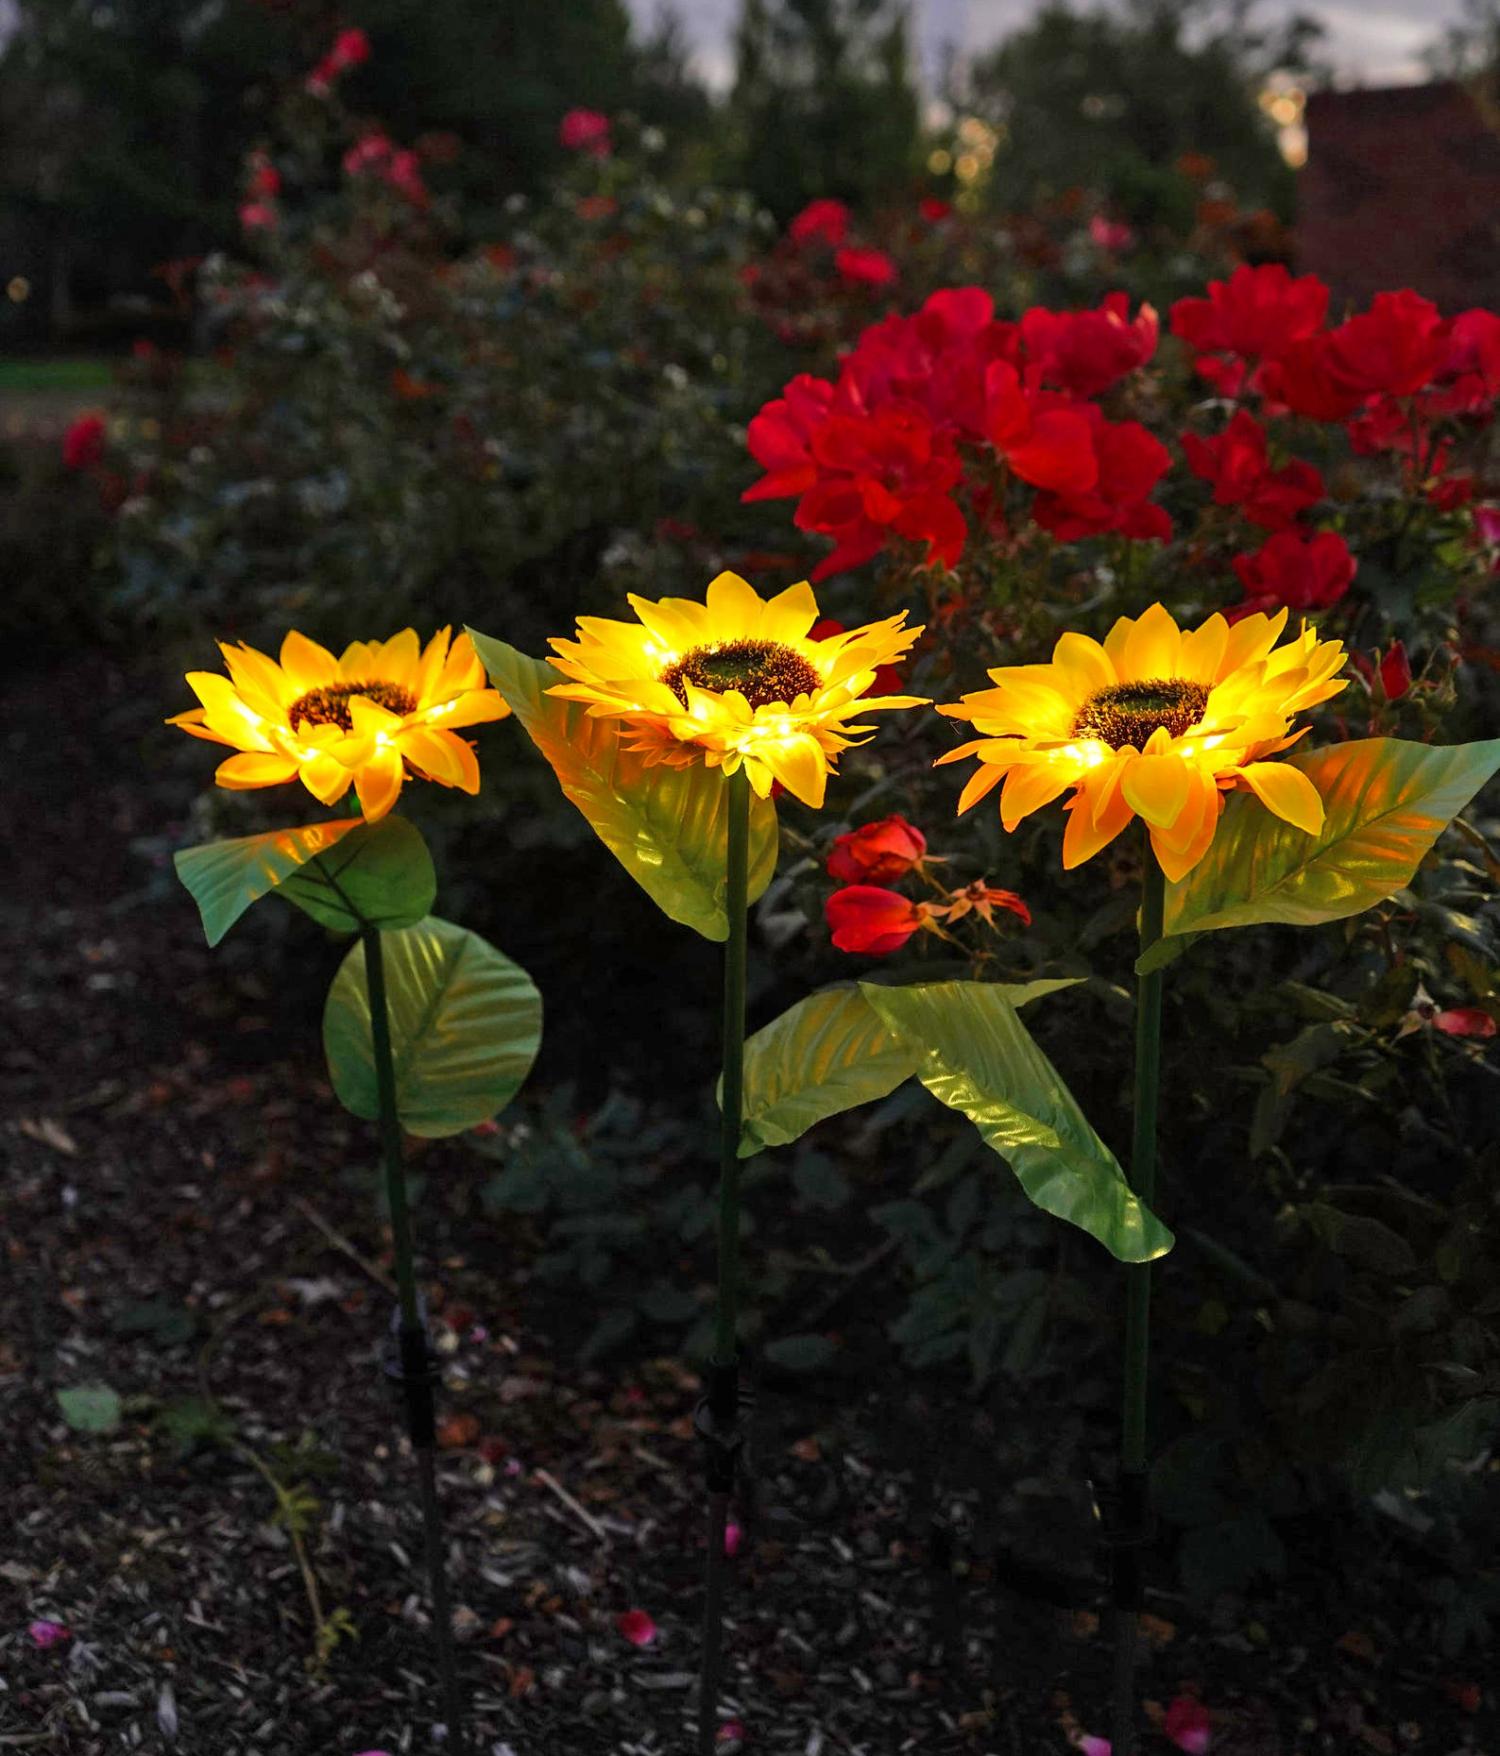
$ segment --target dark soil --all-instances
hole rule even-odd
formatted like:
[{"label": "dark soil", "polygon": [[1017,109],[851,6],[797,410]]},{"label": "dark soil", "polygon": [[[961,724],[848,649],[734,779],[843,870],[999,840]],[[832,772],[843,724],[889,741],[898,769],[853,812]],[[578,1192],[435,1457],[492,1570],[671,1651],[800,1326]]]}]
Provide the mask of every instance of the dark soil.
[{"label": "dark soil", "polygon": [[[0,825],[9,868],[0,907],[0,1183],[7,1273],[0,1280],[1,1485],[12,1526],[0,1557],[0,1749],[336,1756],[440,1748],[413,1474],[377,1353],[390,1308],[388,1248],[365,1182],[375,1143],[331,1098],[318,1054],[317,1006],[336,951],[291,930],[207,950],[155,838],[182,834],[199,767],[179,762],[153,730],[176,700],[176,681],[90,659],[7,684]],[[726,1714],[751,1752],[1037,1756],[1104,1727],[1108,1652],[1095,1612],[1089,1506],[1072,1412],[973,1404],[959,1379],[916,1389],[881,1352],[874,1324],[848,1375],[765,1384],[756,1420],[755,1496],[732,1567]],[[416,1221],[446,1369],[442,1466],[463,1680],[483,1756],[678,1752],[690,1749],[702,1541],[690,1413],[697,1381],[673,1359],[627,1358],[588,1372],[571,1364],[579,1304],[532,1284],[521,1232],[482,1213],[477,1160],[457,1142],[413,1150],[425,1183]],[[1152,1592],[1141,1679],[1147,1716],[1186,1690],[1211,1705],[1222,1756],[1496,1752],[1494,1679],[1416,1643],[1397,1550],[1372,1555],[1355,1594],[1312,1531],[1279,1592],[1193,1614],[1165,1586]],[[590,985],[596,1046],[563,1032],[538,1077],[572,1077],[638,1013],[661,943],[621,881],[580,941],[535,894],[512,890],[507,948],[530,964],[560,1021],[577,986]],[[105,1383],[124,1400],[115,1431],[78,1434],[61,1418],[58,1390]],[[638,1649],[615,1626],[627,1609],[649,1611],[658,1636]],[[679,1025],[656,1013],[625,1051],[645,1057]],[[40,1647],[27,1630],[36,1618],[65,1624],[70,1637]],[[631,961],[591,984],[613,935]],[[272,1483],[301,1497],[294,1543]],[[316,1619],[347,1631],[316,1664]],[[696,1070],[712,1047],[682,1039],[682,1061]]]}]

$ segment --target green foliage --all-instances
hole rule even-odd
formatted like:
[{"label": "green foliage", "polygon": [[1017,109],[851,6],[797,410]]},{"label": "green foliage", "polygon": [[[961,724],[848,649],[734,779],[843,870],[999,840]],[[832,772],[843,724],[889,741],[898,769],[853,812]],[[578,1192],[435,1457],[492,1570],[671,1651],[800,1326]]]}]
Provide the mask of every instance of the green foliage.
[{"label": "green foliage", "polygon": [[320,852],[281,883],[278,892],[331,931],[351,934],[366,926],[393,931],[418,924],[429,912],[436,897],[437,879],[432,857],[419,830],[403,817],[388,816],[374,823],[362,822],[334,845]]},{"label": "green foliage", "polygon": [[1029,1198],[1044,1210],[1087,1231],[1122,1261],[1149,1261],[1171,1249],[1172,1236],[1130,1190],[1119,1165],[1087,1120],[1049,1061],[1037,1047],[999,984],[945,983],[894,989],[865,983],[860,987],[871,1007],[902,1042],[923,1054],[916,1077],[940,1102],[969,1116],[987,1144],[1008,1162]]},{"label": "green foliage", "polygon": [[1292,755],[1288,761],[1308,776],[1325,803],[1325,822],[1321,833],[1312,836],[1275,816],[1249,794],[1232,799],[1206,856],[1183,881],[1168,887],[1165,918],[1168,935],[1269,922],[1309,926],[1362,913],[1405,885],[1442,830],[1500,767],[1500,741],[1436,748],[1390,739],[1368,739]]},{"label": "green foliage", "polygon": [[[650,764],[624,747],[620,721],[590,717],[585,704],[558,699],[547,692],[564,678],[547,663],[529,658],[504,643],[469,630],[471,638],[494,683],[541,754],[549,761],[563,790],[609,850],[668,917],[717,942],[727,939],[726,893],[727,793],[721,772],[696,763],[682,768]],[[775,803],[752,796],[750,806],[749,895],[752,902],[762,894],[774,873],[779,842]]]},{"label": "green foliage", "polygon": [[[433,916],[415,926],[382,934],[398,1115],[404,1130],[422,1138],[439,1138],[465,1131],[502,1110],[523,1084],[540,1046],[542,998],[527,974],[476,934]],[[335,1092],[352,1113],[371,1120],[379,1114],[363,941],[349,950],[329,991],[323,1022],[324,1047]]]},{"label": "green foliage", "polygon": [[205,935],[210,946],[216,945],[251,904],[290,878],[300,868],[362,825],[362,819],[352,818],[224,840],[178,851],[173,857],[176,873],[199,907]]},{"label": "green foliage", "polygon": [[58,1406],[69,1428],[79,1434],[104,1436],[116,1432],[122,1423],[122,1400],[114,1389],[104,1383],[88,1383],[59,1390],[56,1394]]},{"label": "green foliage", "polygon": [[914,169],[918,136],[918,103],[910,65],[906,9],[888,0],[744,0],[736,36],[736,76],[728,107],[734,135],[733,168],[737,177],[784,222],[814,197],[836,197],[865,207],[903,185]]}]

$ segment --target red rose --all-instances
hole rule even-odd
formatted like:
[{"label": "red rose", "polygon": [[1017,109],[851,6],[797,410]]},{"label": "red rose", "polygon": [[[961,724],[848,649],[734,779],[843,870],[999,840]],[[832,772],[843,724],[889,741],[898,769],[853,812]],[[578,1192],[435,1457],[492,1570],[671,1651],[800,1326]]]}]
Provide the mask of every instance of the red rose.
[{"label": "red rose", "polygon": [[1031,512],[1036,522],[1063,542],[1113,532],[1133,540],[1158,541],[1171,536],[1171,523],[1166,511],[1148,498],[1171,464],[1170,452],[1139,422],[1108,422],[1095,404],[1085,406],[1096,472],[1095,482],[1086,492],[1050,492],[1037,495]]},{"label": "red rose", "polygon": [[987,438],[1021,480],[1039,488],[1080,494],[1093,488],[1099,476],[1088,417],[1082,409],[1057,405],[1057,399],[1028,394],[1015,367],[1004,360],[991,363],[985,377]]},{"label": "red rose", "polygon": [[1247,411],[1238,410],[1222,433],[1208,440],[1188,432],[1181,437],[1190,471],[1213,485],[1216,505],[1239,506],[1247,519],[1273,531],[1285,528],[1323,496],[1324,486],[1320,473],[1312,466],[1296,459],[1276,471],[1270,470],[1266,432]]},{"label": "red rose", "polygon": [[788,235],[793,242],[800,245],[816,242],[835,248],[841,245],[846,237],[851,217],[849,209],[843,202],[829,198],[820,198],[809,203],[793,218],[788,228]]},{"label": "red rose", "polygon": [[275,230],[279,222],[279,217],[275,206],[265,201],[253,201],[241,205],[238,215],[242,229],[248,232],[256,230]]},{"label": "red rose", "polygon": [[883,884],[902,877],[925,857],[927,842],[922,832],[899,815],[893,815],[836,837],[826,865],[829,875],[841,882]]},{"label": "red rose", "polygon": [[1327,332],[1293,341],[1277,359],[1265,362],[1254,379],[1267,413],[1291,412],[1318,421],[1343,421],[1360,406],[1361,396],[1348,390],[1333,378]]},{"label": "red rose", "polygon": [[1254,267],[1242,264],[1227,281],[1210,282],[1207,297],[1177,300],[1170,313],[1171,330],[1200,353],[1229,353],[1255,359],[1280,356],[1292,342],[1314,335],[1324,324],[1330,289],[1314,275],[1293,279],[1283,264]]},{"label": "red rose", "polygon": [[1413,678],[1410,663],[1402,641],[1395,639],[1381,659],[1378,672],[1386,700],[1393,702],[1405,696],[1411,688]]},{"label": "red rose", "polygon": [[919,202],[919,216],[930,224],[937,224],[950,217],[953,211],[951,203],[933,196],[925,196]]},{"label": "red rose", "polygon": [[913,934],[924,927],[930,915],[926,905],[917,905],[895,892],[863,883],[837,890],[826,900],[825,913],[835,947],[845,951],[880,956],[899,950]]},{"label": "red rose", "polygon": [[362,64],[370,58],[370,43],[367,34],[363,29],[355,27],[342,31],[335,40],[327,58],[327,64],[333,71],[341,72]]},{"label": "red rose", "polygon": [[559,126],[559,142],[566,150],[586,152],[597,158],[607,157],[611,149],[611,120],[606,114],[584,108],[573,108],[564,115]]},{"label": "red rose", "polygon": [[1286,607],[1296,612],[1328,608],[1345,596],[1356,572],[1356,562],[1341,534],[1326,531],[1308,535],[1294,529],[1273,534],[1257,554],[1234,557],[1233,565],[1246,594],[1246,602],[1233,608],[1231,616]]},{"label": "red rose", "polygon": [[1098,395],[1153,357],[1160,328],[1154,307],[1143,303],[1134,321],[1129,318],[1129,297],[1124,292],[1113,292],[1094,310],[1054,312],[1039,306],[1024,312],[1019,324],[1028,362],[1040,368],[1043,381],[1083,398]]},{"label": "red rose", "polygon": [[1335,387],[1360,397],[1384,393],[1394,396],[1410,395],[1430,384],[1449,353],[1450,329],[1433,303],[1409,290],[1377,294],[1369,312],[1351,318],[1327,336],[1328,373]]},{"label": "red rose", "polygon": [[841,278],[850,283],[877,287],[890,284],[897,279],[897,268],[891,257],[879,249],[871,248],[843,247],[836,251],[834,262],[835,270]]},{"label": "red rose", "polygon": [[67,428],[62,441],[62,462],[69,471],[80,471],[92,468],[101,462],[105,448],[106,425],[104,417],[96,412],[79,417]]}]

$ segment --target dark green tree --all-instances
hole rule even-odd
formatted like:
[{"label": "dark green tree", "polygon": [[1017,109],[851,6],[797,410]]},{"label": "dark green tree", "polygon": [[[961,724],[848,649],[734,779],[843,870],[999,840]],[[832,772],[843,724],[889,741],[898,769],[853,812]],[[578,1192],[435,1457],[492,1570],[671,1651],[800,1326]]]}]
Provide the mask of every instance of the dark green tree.
[{"label": "dark green tree", "polygon": [[1080,11],[1059,0],[973,65],[969,105],[1003,132],[990,186],[993,201],[1014,210],[1073,187],[1100,191],[1136,224],[1181,223],[1190,215],[1192,192],[1173,167],[1184,153],[1205,154],[1245,205],[1268,204],[1289,218],[1293,180],[1276,147],[1274,130],[1257,99],[1272,71],[1312,73],[1309,56],[1322,27],[1299,15],[1265,30],[1254,23],[1254,0],[1127,0],[1123,6]]},{"label": "dark green tree", "polygon": [[866,207],[902,187],[914,170],[919,128],[918,104],[910,67],[908,19],[905,7],[888,0],[744,0],[735,39],[736,75],[730,101],[732,173],[783,220],[816,196],[832,196]]}]

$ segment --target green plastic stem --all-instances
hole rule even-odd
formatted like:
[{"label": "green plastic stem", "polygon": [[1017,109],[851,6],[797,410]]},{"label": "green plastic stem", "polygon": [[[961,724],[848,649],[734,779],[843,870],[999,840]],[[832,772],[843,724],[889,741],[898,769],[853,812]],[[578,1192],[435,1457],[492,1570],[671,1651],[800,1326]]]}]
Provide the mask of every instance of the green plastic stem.
[{"label": "green plastic stem", "polygon": [[447,1730],[446,1747],[457,1756],[465,1756],[467,1746],[454,1651],[443,1525],[437,1491],[432,1409],[432,1385],[425,1371],[427,1352],[426,1333],[417,1293],[414,1250],[393,1062],[381,930],[365,925],[362,934],[379,1112],[379,1129],[394,1251],[400,1315],[403,1388],[409,1430],[417,1456],[419,1497],[432,1608],[434,1634]]},{"label": "green plastic stem", "polygon": [[[716,1432],[728,1435],[737,1419],[735,1363],[737,1356],[740,1200],[739,1146],[742,1123],[748,890],[749,786],[743,766],[727,782],[726,908],[728,931],[725,946],[717,1282],[713,1361],[721,1370],[709,1373],[718,1406],[711,1409]],[[722,1660],[725,1541],[729,1497],[711,1466],[706,1525],[705,1599],[700,1662],[697,1745],[700,1756],[713,1756],[718,1725],[717,1711]]]},{"label": "green plastic stem", "polygon": [[[1139,1612],[1140,1555],[1149,1522],[1147,1499],[1147,1409],[1151,1262],[1125,1265],[1126,1294],[1120,1480],[1117,1485],[1122,1544],[1116,1551],[1114,1620],[1115,1656],[1111,1746],[1115,1756],[1132,1756],[1136,1746],[1135,1675]],[[1159,969],[1138,976],[1130,1186],[1143,1203],[1150,1208],[1155,1200],[1163,972]],[[1166,878],[1151,846],[1149,835],[1145,836],[1139,947],[1143,956],[1162,936]]]}]

